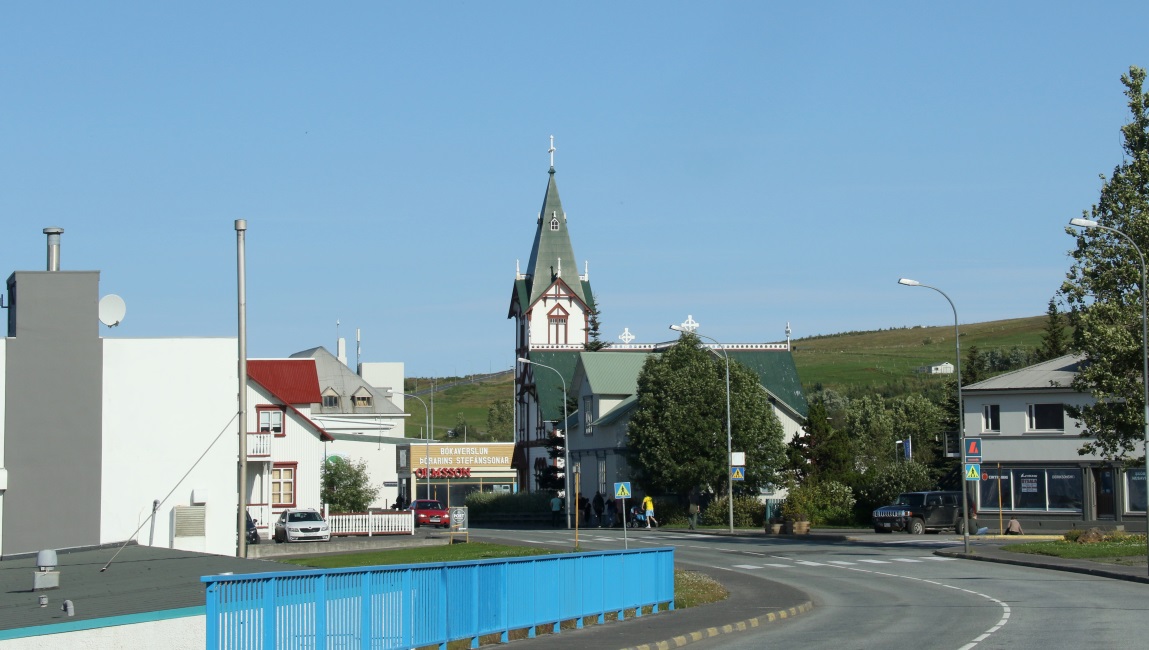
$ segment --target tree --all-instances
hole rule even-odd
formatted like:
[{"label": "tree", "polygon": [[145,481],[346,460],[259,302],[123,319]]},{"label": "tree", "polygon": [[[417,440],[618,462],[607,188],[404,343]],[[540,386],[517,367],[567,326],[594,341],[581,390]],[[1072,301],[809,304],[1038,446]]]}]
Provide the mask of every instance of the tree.
[{"label": "tree", "polygon": [[[727,485],[726,359],[702,346],[698,336],[687,333],[664,353],[647,359],[638,378],[637,405],[628,425],[628,458],[635,480],[648,491],[686,495],[694,488],[708,488],[715,492],[724,492]],[[730,389],[732,450],[746,453],[746,477],[740,489],[756,494],[759,488],[777,481],[785,462],[783,431],[756,374],[734,360],[730,362]]]},{"label": "tree", "polygon": [[968,347],[966,359],[962,366],[962,374],[963,386],[979,382],[985,378],[985,372],[987,369],[986,359],[982,356],[980,349],[975,345]]},{"label": "tree", "polygon": [[514,421],[513,402],[510,398],[495,401],[488,409],[487,422],[488,431],[493,440],[504,441],[513,441],[513,427]]},{"label": "tree", "polygon": [[1048,305],[1046,322],[1041,345],[1037,351],[1035,359],[1038,362],[1048,361],[1068,354],[1069,343],[1066,336],[1064,320],[1058,310],[1055,299],[1051,298]]},{"label": "tree", "polygon": [[795,436],[790,447],[802,455],[805,467],[799,468],[799,479],[808,476],[815,479],[835,480],[845,482],[854,470],[854,462],[848,438],[845,433],[833,427],[825,402],[821,400],[816,400],[809,405],[807,422],[803,429],[803,435]]},{"label": "tree", "polygon": [[944,455],[942,434],[944,415],[942,409],[921,395],[909,394],[893,399],[890,403],[889,408],[893,422],[894,438],[902,441],[911,440],[912,459],[927,466],[933,465],[937,458]]},{"label": "tree", "polygon": [[601,340],[600,335],[601,322],[600,317],[600,312],[597,306],[597,299],[594,306],[589,307],[587,315],[588,321],[588,339],[584,346],[584,350],[594,352],[609,347],[610,344]]},{"label": "tree", "polygon": [[879,397],[864,396],[858,399],[852,400],[846,418],[846,426],[849,436],[854,458],[854,467],[857,472],[864,473],[891,464],[895,458],[895,438],[892,417]]},{"label": "tree", "polygon": [[321,494],[322,500],[332,512],[365,512],[378,495],[380,487],[371,485],[366,460],[350,461],[333,455],[327,459],[323,466]]},{"label": "tree", "polygon": [[[1070,320],[1074,327],[1071,349],[1083,353],[1089,362],[1078,372],[1073,384],[1075,390],[1093,395],[1095,404],[1066,410],[1083,424],[1082,435],[1095,439],[1082,445],[1082,453],[1096,453],[1108,459],[1127,460],[1133,453],[1143,434],[1144,387],[1142,383],[1142,296],[1141,259],[1127,240],[1109,231],[1093,228],[1066,230],[1076,237],[1076,247],[1071,253],[1073,262],[1060,291],[1070,307]],[[1099,199],[1084,215],[1100,225],[1117,230],[1136,242],[1142,251],[1149,251],[1149,95],[1142,90],[1146,75],[1144,69],[1133,67],[1122,78],[1132,120],[1122,127],[1124,158],[1107,180],[1104,176]]]}]

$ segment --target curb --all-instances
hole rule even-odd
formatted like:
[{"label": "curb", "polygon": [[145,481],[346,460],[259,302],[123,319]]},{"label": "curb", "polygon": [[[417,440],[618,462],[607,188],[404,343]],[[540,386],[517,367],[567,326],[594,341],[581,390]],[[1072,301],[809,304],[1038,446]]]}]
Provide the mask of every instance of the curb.
[{"label": "curb", "polygon": [[742,621],[717,627],[712,627],[682,635],[677,636],[667,640],[633,646],[626,650],[666,650],[685,646],[691,643],[721,635],[757,628],[763,625],[791,618],[811,611],[814,607],[812,601],[807,601],[799,605]]},{"label": "curb", "polygon": [[1000,557],[993,557],[971,553],[936,550],[935,555],[978,561],[995,563],[1076,573],[1106,578],[1149,584],[1149,576],[1135,575],[1085,566],[1078,566]]}]

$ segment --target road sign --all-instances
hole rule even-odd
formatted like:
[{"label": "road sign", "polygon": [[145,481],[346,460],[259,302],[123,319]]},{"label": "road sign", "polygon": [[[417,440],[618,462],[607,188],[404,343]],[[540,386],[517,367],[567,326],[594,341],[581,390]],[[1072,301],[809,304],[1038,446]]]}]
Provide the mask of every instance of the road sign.
[{"label": "road sign", "polygon": [[731,480],[737,481],[741,481],[745,480],[745,467],[736,467],[731,467]]},{"label": "road sign", "polygon": [[631,498],[631,486],[630,482],[617,482],[614,484],[615,490],[615,499],[624,499]]},{"label": "road sign", "polygon": [[977,481],[981,479],[981,473],[980,464],[972,463],[966,463],[965,468],[965,479],[968,481]]},{"label": "road sign", "polygon": [[982,463],[982,458],[979,456],[967,456],[965,460],[966,463],[977,464]]},{"label": "road sign", "polygon": [[978,438],[966,438],[965,451],[965,457],[980,457],[983,455],[982,450],[982,439]]}]

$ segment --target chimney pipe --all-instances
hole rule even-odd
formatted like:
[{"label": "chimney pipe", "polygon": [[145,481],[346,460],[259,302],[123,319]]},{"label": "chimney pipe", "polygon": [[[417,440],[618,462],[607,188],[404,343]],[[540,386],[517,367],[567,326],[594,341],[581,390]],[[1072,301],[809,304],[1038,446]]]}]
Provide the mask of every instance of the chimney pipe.
[{"label": "chimney pipe", "polygon": [[64,232],[64,228],[55,227],[43,228],[43,233],[47,235],[47,271],[52,272],[60,271],[60,235]]}]

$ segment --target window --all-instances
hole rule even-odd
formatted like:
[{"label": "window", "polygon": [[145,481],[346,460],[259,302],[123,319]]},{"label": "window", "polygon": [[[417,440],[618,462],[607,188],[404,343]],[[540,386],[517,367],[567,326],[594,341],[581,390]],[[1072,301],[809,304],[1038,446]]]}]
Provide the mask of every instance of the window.
[{"label": "window", "polygon": [[295,503],[295,482],[297,463],[275,464],[271,471],[271,498],[273,507],[293,507]]},{"label": "window", "polygon": [[262,433],[271,433],[279,436],[283,436],[283,410],[279,407],[257,407],[259,422],[259,431]]},{"label": "window", "polygon": [[354,407],[357,408],[370,408],[372,404],[371,394],[365,388],[361,388],[352,396]]},{"label": "window", "polygon": [[552,218],[550,221],[550,231],[559,231],[559,223],[556,212],[552,212]]},{"label": "window", "polygon": [[1064,431],[1064,409],[1061,403],[1055,404],[1028,404],[1028,414],[1027,431]]},{"label": "window", "polygon": [[594,403],[594,399],[592,395],[583,396],[582,418],[583,416],[583,429],[585,435],[591,435],[593,432],[591,425],[595,418],[593,409]]},{"label": "window", "polygon": [[1000,498],[1001,510],[1021,510],[1082,512],[1084,488],[1083,471],[1079,468],[1003,468],[999,471],[983,465],[983,472],[988,479],[978,482],[981,510],[997,511]]},{"label": "window", "polygon": [[1000,405],[983,405],[983,426],[982,430],[986,432],[1000,432]]},{"label": "window", "polygon": [[567,344],[567,321],[568,313],[561,306],[557,306],[548,313],[548,338],[547,342],[551,344]]},{"label": "window", "polygon": [[1146,480],[1144,468],[1127,469],[1125,473],[1126,485],[1126,512],[1145,512],[1147,503],[1146,494]]},{"label": "window", "polygon": [[605,458],[598,458],[598,491],[604,495],[608,495],[606,482],[607,462]]},{"label": "window", "polygon": [[322,406],[325,408],[338,408],[340,404],[339,394],[333,389],[329,388],[322,394]]}]

